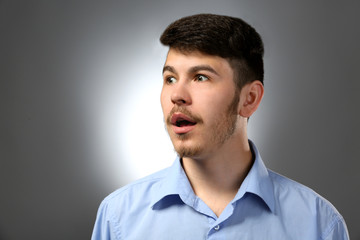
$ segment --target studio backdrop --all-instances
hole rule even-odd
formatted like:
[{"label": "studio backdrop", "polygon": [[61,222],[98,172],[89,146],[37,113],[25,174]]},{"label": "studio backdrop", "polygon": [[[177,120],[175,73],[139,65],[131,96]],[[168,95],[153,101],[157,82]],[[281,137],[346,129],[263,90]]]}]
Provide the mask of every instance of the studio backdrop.
[{"label": "studio backdrop", "polygon": [[73,1],[1,0],[0,5],[0,240],[35,239],[90,239],[98,206],[103,198],[116,189],[134,180],[171,165],[176,156],[165,129],[160,104],[160,93],[162,85],[162,68],[168,50],[159,43],[159,36],[168,24],[181,17],[198,13],[214,13],[240,17],[255,27],[262,37],[265,45],[265,96],[260,107],[249,123],[249,137],[256,143],[267,166],[271,169],[310,187],[333,203],[345,219],[352,239],[360,240],[360,208],[360,184],[359,95],[360,91],[359,66],[360,19],[358,1],[268,1],[264,0],[222,1],[209,0],[169,1],[162,0],[150,1]]}]

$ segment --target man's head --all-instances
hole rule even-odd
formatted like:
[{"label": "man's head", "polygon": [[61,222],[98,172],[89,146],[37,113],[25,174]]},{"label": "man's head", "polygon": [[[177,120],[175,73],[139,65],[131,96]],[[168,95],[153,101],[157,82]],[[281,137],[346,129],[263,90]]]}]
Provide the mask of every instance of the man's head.
[{"label": "man's head", "polygon": [[222,149],[230,150],[229,146],[237,147],[240,142],[247,142],[246,125],[247,119],[256,109],[260,102],[263,95],[263,47],[261,39],[254,29],[240,19],[224,16],[204,14],[183,18],[173,23],[165,30],[160,39],[163,44],[170,47],[163,70],[163,87],[161,95],[161,102],[166,126],[175,149],[181,157],[205,158]]},{"label": "man's head", "polygon": [[263,83],[264,68],[263,67],[263,58],[264,50],[262,41],[260,36],[255,29],[241,19],[232,17],[212,14],[199,14],[182,18],[169,25],[163,33],[160,38],[161,43],[172,48],[185,53],[187,52],[198,51],[205,54],[217,56],[224,58],[228,60],[235,74],[234,81],[239,89],[247,83],[257,80]]}]

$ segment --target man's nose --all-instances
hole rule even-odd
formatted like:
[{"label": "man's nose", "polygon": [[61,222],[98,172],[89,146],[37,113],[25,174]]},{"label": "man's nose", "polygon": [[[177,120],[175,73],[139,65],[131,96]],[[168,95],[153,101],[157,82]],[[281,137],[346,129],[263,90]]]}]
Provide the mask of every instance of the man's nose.
[{"label": "man's nose", "polygon": [[171,95],[171,99],[172,103],[180,106],[181,105],[187,105],[191,104],[191,98],[188,87],[188,83],[182,82],[178,82],[174,87]]}]

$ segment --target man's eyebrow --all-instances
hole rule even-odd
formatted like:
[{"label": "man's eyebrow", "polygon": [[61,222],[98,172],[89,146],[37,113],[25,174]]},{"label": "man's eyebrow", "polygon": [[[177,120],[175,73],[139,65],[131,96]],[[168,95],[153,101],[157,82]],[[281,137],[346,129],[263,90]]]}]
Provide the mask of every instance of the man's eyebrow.
[{"label": "man's eyebrow", "polygon": [[219,75],[211,66],[207,65],[200,65],[192,67],[191,67],[188,72],[188,73],[192,74],[197,72],[200,71],[208,71],[217,75]]},{"label": "man's eyebrow", "polygon": [[162,73],[164,73],[166,71],[168,71],[176,74],[177,73],[175,69],[171,66],[165,65],[163,68],[163,72]]},{"label": "man's eyebrow", "polygon": [[[207,65],[198,65],[191,67],[188,71],[188,73],[191,74],[195,73],[199,71],[208,71],[217,75],[219,75],[211,66]],[[177,71],[172,66],[166,65],[163,68],[163,74],[166,71],[173,72],[171,73],[177,74]]]}]

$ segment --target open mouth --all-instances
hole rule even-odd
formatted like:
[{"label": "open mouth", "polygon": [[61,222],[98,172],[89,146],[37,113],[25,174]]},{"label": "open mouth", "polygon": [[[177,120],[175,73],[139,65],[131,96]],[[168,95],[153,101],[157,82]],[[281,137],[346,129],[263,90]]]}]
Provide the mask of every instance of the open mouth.
[{"label": "open mouth", "polygon": [[193,126],[196,125],[197,122],[190,117],[184,114],[180,113],[174,113],[171,118],[171,124],[174,126],[182,128],[183,127]]},{"label": "open mouth", "polygon": [[197,123],[189,121],[188,120],[180,119],[178,120],[177,120],[175,124],[177,127],[190,126],[194,125]]}]

